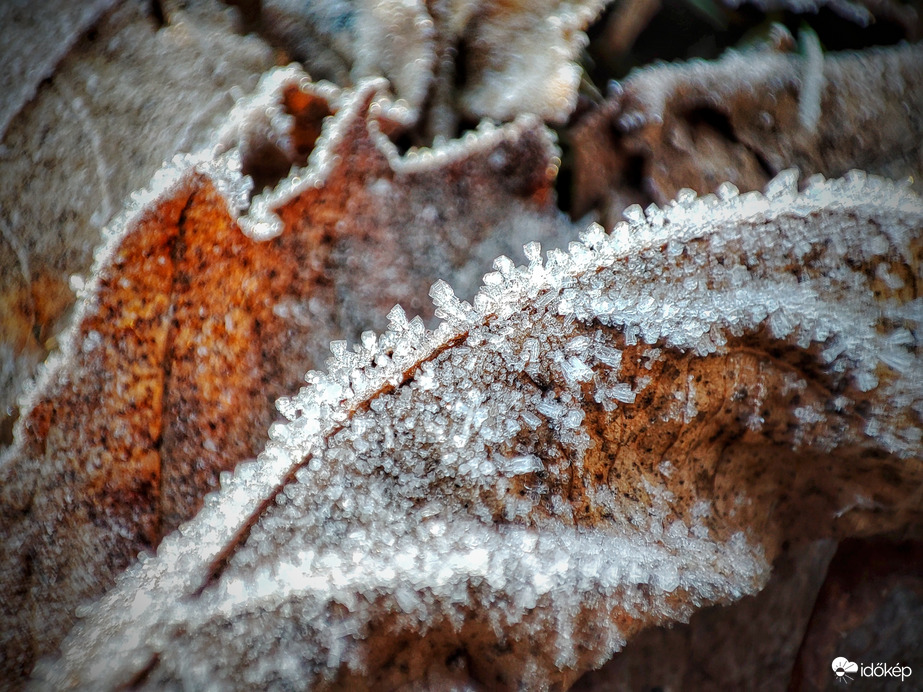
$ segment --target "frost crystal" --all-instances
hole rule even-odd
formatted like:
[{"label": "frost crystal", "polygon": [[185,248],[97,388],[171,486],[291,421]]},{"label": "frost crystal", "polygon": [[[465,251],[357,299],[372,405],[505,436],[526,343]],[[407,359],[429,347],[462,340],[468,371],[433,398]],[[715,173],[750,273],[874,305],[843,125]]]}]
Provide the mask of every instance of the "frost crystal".
[{"label": "frost crystal", "polygon": [[[526,248],[529,266],[516,268],[501,257],[472,306],[459,302],[443,282],[430,291],[445,323],[430,333],[395,308],[388,331],[351,351],[336,345],[326,374],[309,373],[307,388],[278,405],[291,422],[273,427],[272,442],[255,462],[241,466],[193,521],[163,541],[156,557],[133,566],[65,642],[61,659],[38,669],[47,688],[139,686],[297,687],[341,675],[383,675],[373,652],[397,632],[428,637],[418,646],[475,646],[479,636],[509,645],[488,664],[500,683],[546,688],[553,673],[601,663],[643,625],[685,618],[702,604],[733,600],[762,586],[776,542],[750,532],[745,516],[766,506],[730,501],[717,490],[730,478],[718,474],[699,495],[687,495],[704,463],[717,464],[722,450],[675,442],[697,421],[730,415],[726,424],[810,461],[819,450],[879,448],[909,460],[920,457],[921,381],[918,343],[919,317],[905,294],[871,291],[872,266],[898,273],[923,224],[923,204],[908,191],[872,177],[811,183],[800,195],[789,173],[773,184],[771,194],[680,199],[664,212],[670,223],[650,225],[639,209],[628,213],[631,232],[606,236],[594,227],[566,252],[551,252],[543,265],[536,246]],[[779,363],[790,353],[816,354],[830,389],[800,385],[789,369],[808,366],[796,358],[783,367],[756,349],[772,349]],[[857,400],[863,400],[864,430],[856,430]]]}]

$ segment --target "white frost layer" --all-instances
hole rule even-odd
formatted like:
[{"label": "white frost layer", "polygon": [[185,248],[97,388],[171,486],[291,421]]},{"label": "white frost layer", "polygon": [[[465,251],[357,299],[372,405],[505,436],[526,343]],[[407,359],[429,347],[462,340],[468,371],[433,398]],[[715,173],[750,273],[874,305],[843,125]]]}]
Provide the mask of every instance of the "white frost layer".
[{"label": "white frost layer", "polygon": [[[523,115],[500,127],[483,120],[475,130],[459,138],[422,148],[414,148],[402,156],[394,144],[381,132],[376,117],[388,118],[387,81],[380,78],[362,80],[352,91],[337,93],[327,86],[318,86],[302,78],[297,82],[301,88],[322,92],[335,107],[336,115],[327,119],[306,166],[293,168],[290,174],[274,188],[254,197],[248,214],[238,220],[243,231],[257,240],[267,240],[282,232],[283,226],[275,211],[307,190],[322,187],[339,160],[337,151],[357,121],[364,121],[371,139],[397,175],[433,170],[495,148],[505,140],[514,139],[536,127],[540,121],[535,115]],[[278,131],[282,123],[275,114],[283,87],[297,81],[297,68],[286,68],[286,72],[275,71],[268,74],[261,83],[258,95],[241,106],[231,119],[232,123],[272,120],[278,123],[272,130]],[[232,126],[227,128],[220,140],[239,140]],[[556,161],[557,150],[549,137],[549,159]],[[254,130],[251,124],[246,130]]]},{"label": "white frost layer", "polygon": [[[554,493],[554,482],[580,466],[590,438],[583,426],[583,398],[589,390],[601,402],[626,402],[647,384],[619,382],[620,356],[593,325],[619,328],[627,344],[645,342],[705,355],[721,351],[727,339],[766,326],[774,338],[806,348],[818,343],[834,349],[827,367],[861,393],[883,386],[865,432],[897,455],[919,455],[923,390],[917,342],[922,312],[917,301],[875,300],[866,275],[845,261],[902,263],[923,226],[922,201],[903,187],[858,173],[833,182],[816,178],[799,194],[795,175],[787,171],[761,193],[738,194],[732,185],[700,200],[688,192],[667,208],[632,209],[610,236],[594,225],[567,252],[551,251],[543,264],[537,245],[525,248],[531,264],[520,268],[501,256],[472,305],[457,300],[448,286],[438,281],[431,293],[443,323],[432,333],[395,307],[386,334],[365,334],[360,345],[332,344],[327,374],[308,373],[308,387],[278,405],[291,422],[271,428],[272,441],[257,461],[240,466],[193,520],[163,541],[156,558],[145,558],[125,573],[65,643],[62,660],[39,671],[54,688],[113,685],[128,681],[160,653],[151,682],[179,678],[193,686],[207,675],[231,675],[250,647],[270,646],[262,666],[247,667],[248,685],[312,671],[331,672],[341,663],[362,668],[354,643],[363,622],[383,609],[426,623],[470,605],[520,632],[571,632],[557,639],[556,664],[570,666],[580,643],[603,659],[621,643],[619,631],[610,623],[600,623],[605,635],[589,643],[565,620],[583,607],[622,608],[655,619],[683,617],[667,594],[683,588],[692,604],[734,597],[759,586],[769,567],[742,535],[719,543],[700,522],[708,507],[700,507],[683,521],[666,522],[671,498],[656,496],[645,517],[614,515],[610,527],[576,530],[570,505]],[[237,547],[218,583],[194,598],[215,564],[255,520],[246,543]],[[322,629],[335,602],[358,615],[342,619],[338,637]],[[596,508],[620,510],[618,499],[603,486],[589,497]],[[552,449],[538,447],[537,435],[516,435],[543,425],[556,442]],[[509,469],[530,474],[524,496],[514,493]],[[544,394],[521,373],[561,384]],[[293,627],[303,638],[297,655],[285,648]],[[651,595],[638,603],[628,586],[648,584]],[[797,414],[807,426],[824,413],[806,409]],[[520,459],[537,455],[546,473]],[[802,267],[800,278],[779,268]],[[268,508],[263,502],[285,486]]]},{"label": "white frost layer", "polygon": [[[322,133],[311,152],[307,167],[293,169],[290,175],[272,190],[257,196],[253,199],[248,215],[238,220],[243,231],[257,240],[268,240],[282,232],[282,222],[275,213],[276,209],[293,199],[306,190],[323,186],[335,162],[335,150],[358,115],[366,111],[374,96],[386,87],[387,81],[383,79],[369,79],[361,82],[351,91],[340,94],[338,117],[330,118],[323,124]],[[266,84],[271,93],[272,85]]]}]

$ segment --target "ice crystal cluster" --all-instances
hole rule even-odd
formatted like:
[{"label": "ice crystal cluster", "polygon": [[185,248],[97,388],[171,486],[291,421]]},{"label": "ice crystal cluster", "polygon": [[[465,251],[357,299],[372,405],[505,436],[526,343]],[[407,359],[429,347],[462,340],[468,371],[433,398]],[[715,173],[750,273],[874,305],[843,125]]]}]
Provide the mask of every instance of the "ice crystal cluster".
[{"label": "ice crystal cluster", "polygon": [[[897,456],[919,456],[923,387],[916,338],[923,306],[899,291],[904,280],[889,269],[906,263],[923,222],[921,200],[893,183],[857,174],[838,181],[810,180],[802,192],[790,171],[777,178],[763,195],[722,187],[718,197],[685,194],[666,208],[632,208],[610,236],[593,225],[565,253],[526,246],[526,267],[500,256],[472,304],[458,300],[448,285],[438,281],[430,291],[441,323],[431,332],[396,306],[385,334],[364,333],[360,344],[334,343],[326,374],[311,372],[302,391],[277,403],[289,422],[271,428],[271,442],[256,461],[239,466],[193,520],[163,541],[156,556],[144,556],[101,601],[86,609],[57,661],[46,661],[36,670],[38,688],[109,688],[135,681],[144,687],[293,689],[341,676],[373,674],[370,635],[379,632],[428,634],[441,629],[461,634],[479,625],[493,636],[466,644],[472,661],[511,657],[510,677],[533,689],[548,686],[546,663],[562,669],[601,664],[641,624],[683,619],[703,604],[732,600],[759,588],[770,570],[759,542],[744,532],[716,530],[707,500],[684,509],[668,489],[644,480],[647,503],[632,504],[586,473],[585,460],[600,441],[590,422],[632,405],[652,382],[643,376],[622,377],[624,353],[642,346],[650,363],[670,352],[706,357],[724,352],[729,342],[762,329],[775,341],[815,352],[840,393],[836,405],[845,410],[874,389],[864,434]],[[811,427],[829,412],[807,406],[794,412],[795,444],[833,449],[848,433]],[[684,422],[696,417],[695,391],[674,415]],[[658,465],[666,479],[684,462],[680,459]],[[893,293],[877,297],[868,287],[881,280]]]}]

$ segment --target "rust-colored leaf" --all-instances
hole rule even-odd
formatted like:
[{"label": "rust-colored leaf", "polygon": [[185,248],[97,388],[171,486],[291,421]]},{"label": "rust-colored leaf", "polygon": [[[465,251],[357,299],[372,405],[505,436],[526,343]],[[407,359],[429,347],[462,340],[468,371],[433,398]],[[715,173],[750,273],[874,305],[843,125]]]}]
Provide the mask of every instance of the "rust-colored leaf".
[{"label": "rust-colored leaf", "polygon": [[[231,117],[244,128],[219,129],[221,162],[236,155],[262,178],[308,155],[327,115],[326,134],[313,164],[300,175],[319,183],[277,193],[286,200],[273,207],[256,200],[264,214],[249,225],[282,222],[277,236],[260,241],[241,233],[228,192],[242,183],[209,176],[219,160],[176,164],[172,184],[111,239],[108,253],[100,258],[63,355],[47,368],[2,465],[2,542],[13,560],[3,566],[2,584],[17,591],[4,604],[4,670],[27,671],[36,655],[50,652],[73,622],[73,607],[100,594],[140,551],[155,548],[161,537],[195,514],[205,494],[218,486],[218,474],[259,453],[273,417],[275,398],[297,389],[305,371],[321,363],[331,339],[359,336],[360,327],[379,325],[396,301],[415,305],[415,296],[439,276],[457,276],[463,285],[474,280],[471,268],[485,251],[493,255],[523,233],[547,236],[566,226],[554,209],[551,189],[554,148],[539,122],[527,119],[479,135],[468,142],[403,160],[366,113],[376,91],[374,83],[342,98],[330,87],[313,87],[298,70],[288,70],[268,79],[266,88]],[[259,118],[271,104],[288,111],[287,131],[267,132]],[[510,238],[497,237],[498,229],[511,229]]]},{"label": "rust-colored leaf", "polygon": [[215,122],[226,114],[239,94],[252,90],[260,74],[272,66],[272,51],[258,39],[239,35],[230,16],[216,2],[205,0],[188,9],[207,10],[194,16],[178,8],[161,28],[150,3],[95,0],[75,3],[37,2],[4,2],[0,8],[0,214],[0,448],[11,444],[11,427],[18,410],[16,400],[44,357],[57,345],[57,336],[67,322],[76,297],[69,283],[70,275],[84,276],[91,266],[93,251],[101,242],[101,231],[134,191],[145,186],[166,159],[201,146],[209,137]]}]

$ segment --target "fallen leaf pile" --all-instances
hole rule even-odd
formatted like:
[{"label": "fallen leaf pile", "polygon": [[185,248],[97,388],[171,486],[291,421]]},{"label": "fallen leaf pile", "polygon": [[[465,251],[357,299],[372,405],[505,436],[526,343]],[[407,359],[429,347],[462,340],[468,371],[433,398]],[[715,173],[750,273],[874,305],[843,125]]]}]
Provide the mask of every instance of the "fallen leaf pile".
[{"label": "fallen leaf pile", "polygon": [[[7,433],[0,459],[0,677],[10,689],[172,688],[500,688],[609,689],[611,685],[750,686],[776,659],[775,681],[823,686],[839,639],[859,645],[893,613],[918,609],[919,534],[923,517],[922,202],[914,191],[923,167],[919,45],[827,55],[807,29],[798,55],[782,45],[742,48],[715,60],[647,66],[593,96],[580,50],[622,15],[594,3],[239,3],[239,10],[210,0],[145,4],[125,0],[38,16],[18,4],[0,10],[10,26],[35,22],[39,38],[3,50],[10,96],[1,109],[0,360]],[[846,22],[881,13],[912,38],[915,16],[883,4],[832,3]],[[898,633],[881,643],[878,658],[902,655],[915,639]],[[738,632],[721,651],[696,632]],[[846,598],[854,612],[846,630],[833,628]],[[747,648],[754,663],[718,671]],[[774,625],[754,626],[765,607],[780,613]],[[674,668],[657,663],[668,649],[682,651]],[[567,203],[575,223],[559,208],[562,169]],[[647,629],[687,620],[686,630]]]}]

